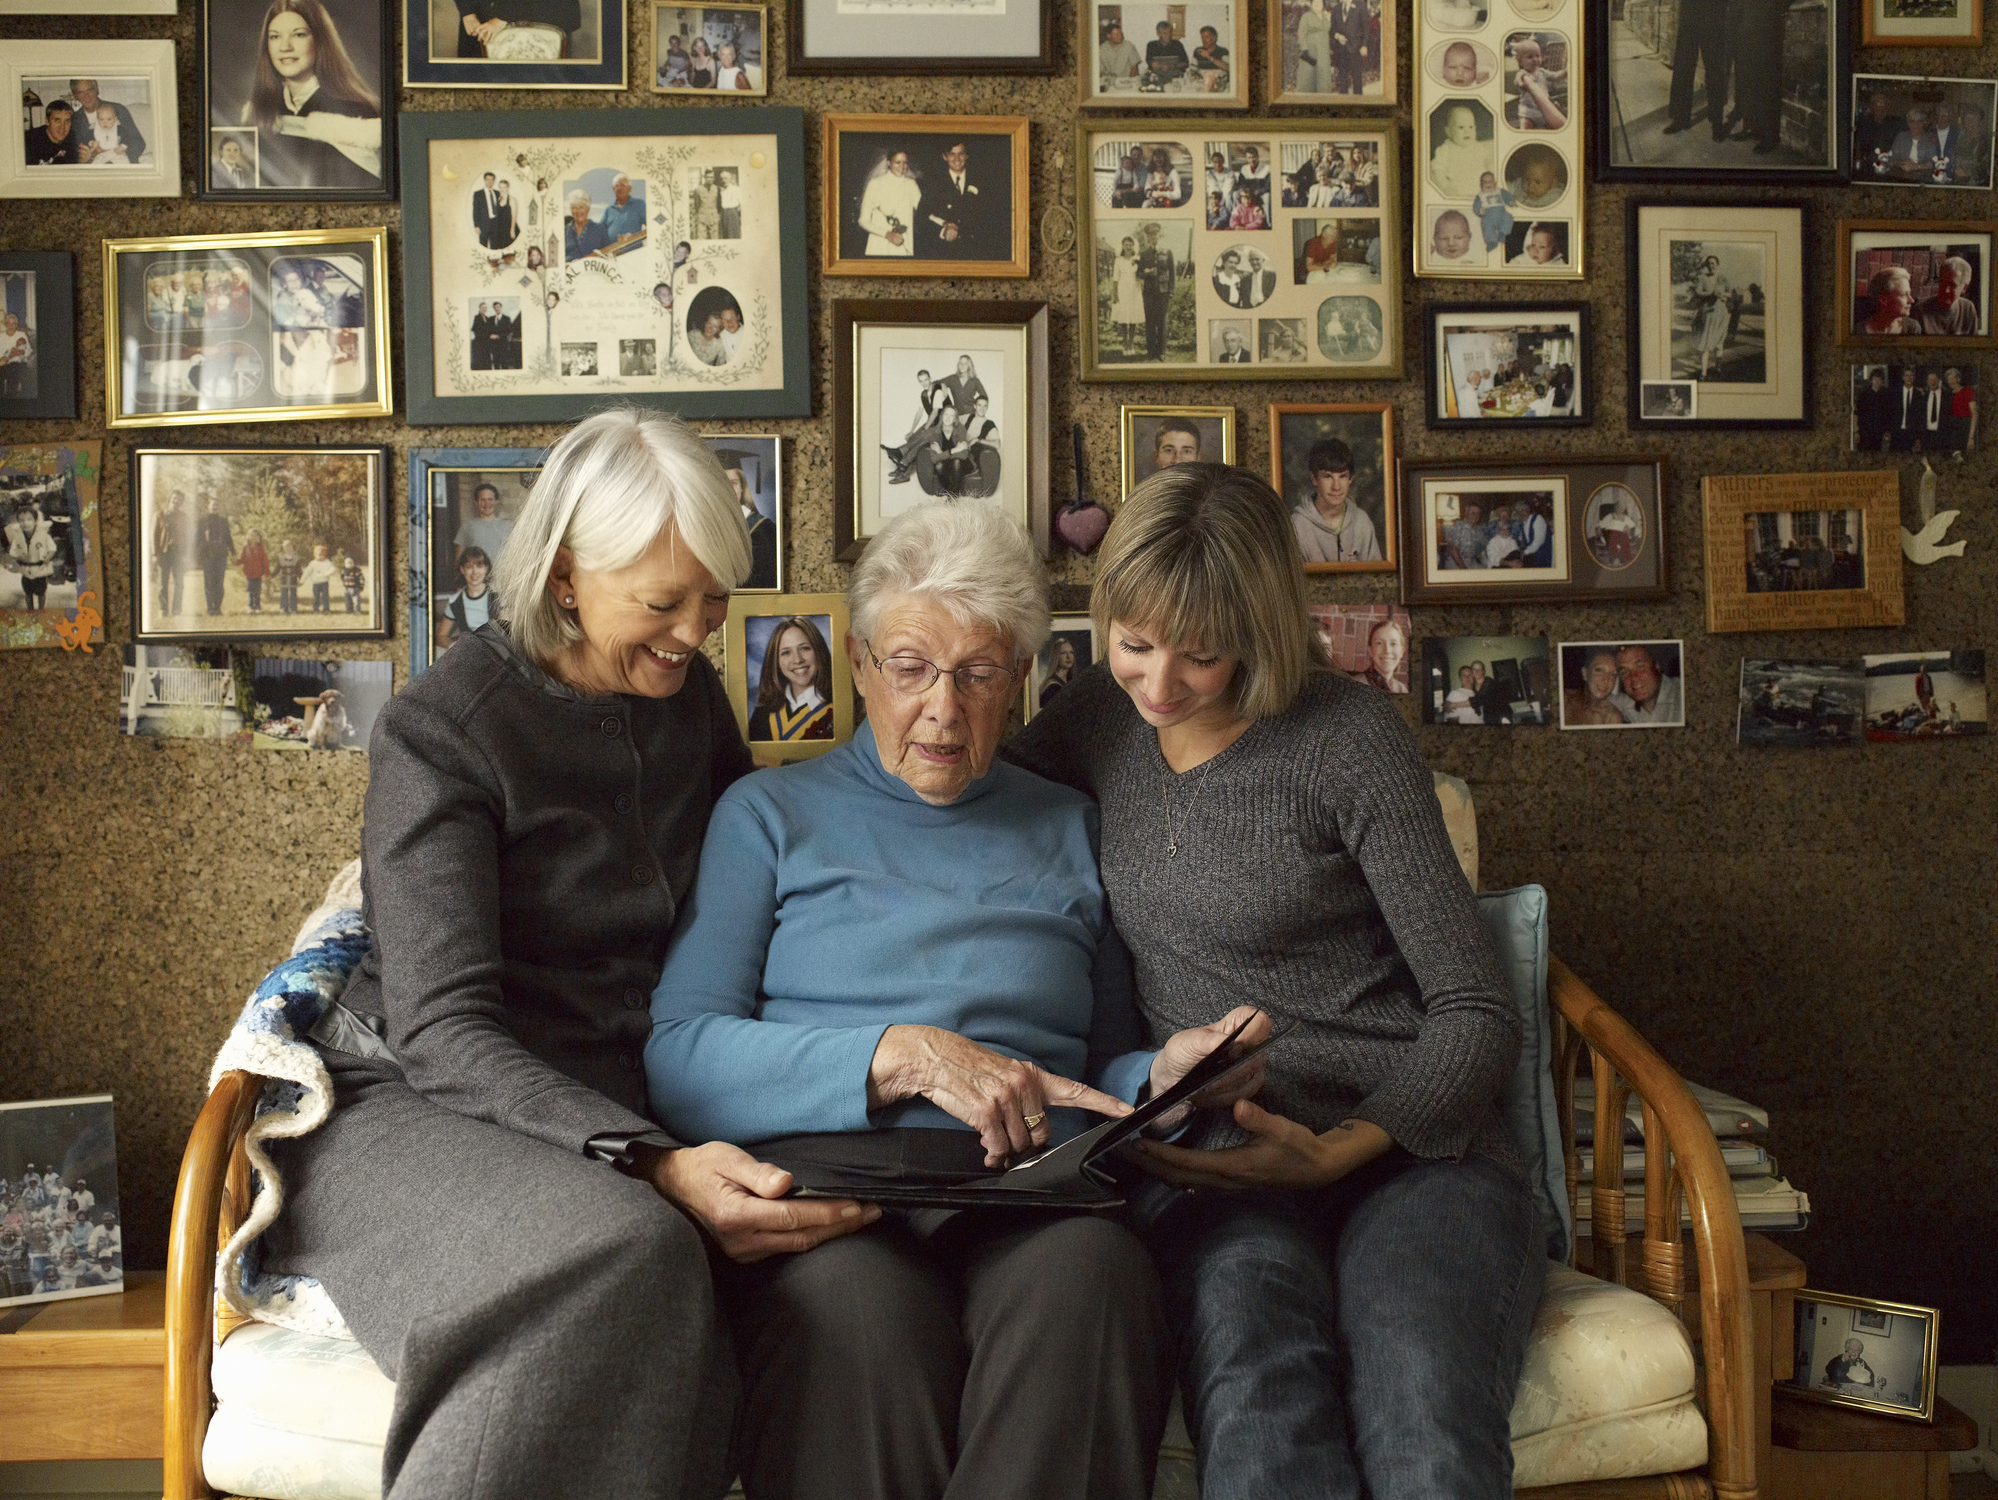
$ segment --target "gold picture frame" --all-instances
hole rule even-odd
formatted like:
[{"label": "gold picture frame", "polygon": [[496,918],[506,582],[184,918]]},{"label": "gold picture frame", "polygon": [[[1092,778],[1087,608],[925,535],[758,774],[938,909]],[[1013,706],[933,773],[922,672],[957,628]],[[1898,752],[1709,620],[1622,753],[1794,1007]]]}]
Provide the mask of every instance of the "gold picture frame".
[{"label": "gold picture frame", "polygon": [[1948,18],[1938,20],[1891,18],[1886,15],[1886,0],[1861,0],[1862,45],[1869,47],[1980,47],[1984,41],[1984,0],[1966,0],[1961,22]]},{"label": "gold picture frame", "polygon": [[358,418],[393,414],[393,394],[385,227],[117,239],[103,241],[104,344],[107,426],[123,428]]},{"label": "gold picture frame", "polygon": [[[1713,634],[1897,626],[1904,623],[1899,478],[1895,472],[1865,472],[1706,476],[1702,481],[1708,631]],[[1815,555],[1820,549],[1829,554],[1818,568]]]},{"label": "gold picture frame", "polygon": [[[732,596],[724,629],[724,680],[738,726],[756,757],[781,760],[810,759],[849,741],[855,732],[857,712],[845,640],[849,626],[845,595],[836,593]],[[812,690],[823,703],[823,717],[810,702],[793,707],[789,697],[781,694],[770,704],[759,702],[766,650],[786,619],[804,618],[819,635],[828,657]]]},{"label": "gold picture frame", "polygon": [[[1933,1421],[1937,1391],[1940,1313],[1938,1309],[1809,1289],[1795,1294],[1792,1332],[1797,1353],[1797,1370],[1776,1388],[1791,1396],[1914,1421]],[[1905,1402],[1882,1398],[1897,1390],[1907,1393]]]},{"label": "gold picture frame", "polygon": [[[1338,68],[1338,0],[1266,0],[1265,36],[1268,101],[1272,104],[1365,109],[1390,107],[1398,104],[1398,5],[1383,4],[1374,19],[1379,23],[1379,38],[1368,37],[1371,58],[1360,66],[1378,68],[1380,76],[1377,90],[1367,92],[1364,79],[1358,92],[1320,91],[1292,86],[1304,81],[1317,82],[1322,79],[1299,77],[1312,71],[1304,61],[1306,20],[1314,9],[1321,10],[1327,21],[1332,53],[1318,67],[1330,72]],[[1354,0],[1366,25],[1364,0]],[[1289,23],[1292,13],[1299,15],[1296,28]],[[1298,44],[1295,49],[1290,45],[1294,35]]]},{"label": "gold picture frame", "polygon": [[[1134,404],[1119,407],[1121,499],[1157,470],[1181,462],[1215,462],[1232,465],[1237,461],[1236,410],[1233,406],[1202,407]],[[1190,433],[1191,443],[1183,440]]]},{"label": "gold picture frame", "polygon": [[[821,196],[822,271],[824,275],[923,278],[1024,278],[1030,274],[1029,150],[1030,120],[1026,116],[826,114],[822,118],[823,169],[827,184]],[[964,147],[962,164],[953,169],[947,152]],[[1002,227],[993,217],[1002,203],[1007,220]],[[897,234],[909,240],[909,254],[899,251]]]}]

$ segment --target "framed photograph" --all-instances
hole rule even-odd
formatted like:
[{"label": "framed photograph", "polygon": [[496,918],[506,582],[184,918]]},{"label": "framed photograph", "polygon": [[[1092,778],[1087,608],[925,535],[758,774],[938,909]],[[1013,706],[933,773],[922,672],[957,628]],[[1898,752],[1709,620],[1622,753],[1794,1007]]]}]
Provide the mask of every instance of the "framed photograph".
[{"label": "framed photograph", "polygon": [[733,591],[751,594],[783,593],[787,532],[783,508],[782,439],[776,434],[703,433],[735,491],[750,533],[752,564],[749,578]]},{"label": "framed photograph", "polygon": [[1628,601],[1665,599],[1669,592],[1662,460],[1652,458],[1601,458],[1568,460],[1402,460],[1399,465],[1403,598],[1406,603]]},{"label": "framed photograph", "polygon": [[1864,655],[1862,663],[1866,684],[1866,738],[1876,743],[1981,736],[1988,732],[1987,685],[1984,653],[1981,649]]},{"label": "framed photograph", "polygon": [[1586,426],[1594,420],[1587,303],[1531,303],[1497,307],[1484,303],[1429,306],[1431,380],[1426,415],[1429,427],[1504,426]]},{"label": "framed photograph", "polygon": [[1858,744],[1866,703],[1866,686],[1860,662],[1744,658],[1739,678],[1736,742],[1741,748],[1847,749]]},{"label": "framed photograph", "polygon": [[541,468],[542,449],[414,448],[408,452],[409,602],[410,675],[421,675],[443,651],[493,618],[497,601],[491,582],[498,556]]},{"label": "framed photograph", "polygon": [[832,180],[822,197],[822,270],[829,275],[937,277],[1027,277],[1030,251],[1028,117],[826,114],[822,117],[823,157]]},{"label": "framed photograph", "polygon": [[1549,645],[1545,637],[1430,637],[1422,641],[1423,722],[1427,724],[1473,726],[1544,726],[1553,722]]},{"label": "framed photograph", "polygon": [[627,21],[625,0],[399,0],[403,8],[403,83],[408,86],[437,88],[619,90],[626,88]]},{"label": "framed photograph", "polygon": [[1850,23],[1849,4],[1717,3],[1713,0],[1660,0],[1625,9],[1594,33],[1590,43],[1592,168],[1601,182],[1637,182],[1834,184],[1843,180]]},{"label": "framed photograph", "polygon": [[1702,479],[1708,628],[1711,633],[1898,626],[1904,622],[1899,480],[1894,472],[1706,476]]},{"label": "framed photograph", "polygon": [[1375,605],[1307,605],[1314,631],[1328,656],[1341,671],[1391,694],[1407,694],[1410,690],[1409,646],[1414,637],[1408,611],[1400,605],[1383,604]]},{"label": "framed photograph", "polygon": [[1862,0],[1862,44],[1868,47],[1883,46],[1916,47],[1978,47],[1984,43],[1983,0]]},{"label": "framed photograph", "polygon": [[391,15],[388,0],[329,8],[319,3],[273,10],[269,0],[202,0],[200,12],[202,168],[193,175],[198,195],[212,199],[383,200],[393,199],[395,82],[389,63]]},{"label": "framed photograph", "polygon": [[1236,461],[1236,413],[1234,407],[1184,407],[1125,405],[1120,408],[1121,498],[1159,469],[1185,462],[1212,462],[1233,465]]},{"label": "framed photograph", "polygon": [[728,98],[756,97],[768,94],[769,7],[765,6],[696,7],[653,4],[653,87],[655,92],[718,93]]},{"label": "framed photograph", "polygon": [[1964,455],[1976,451],[1979,435],[1981,368],[1975,361],[1937,359],[1921,362],[1852,364],[1850,442],[1854,451]]},{"label": "framed photograph", "polygon": [[1395,455],[1392,405],[1381,403],[1272,403],[1269,409],[1271,428],[1271,485],[1291,508],[1291,522],[1308,573],[1393,571],[1399,566],[1395,532]]},{"label": "framed photograph", "polygon": [[1053,32],[1053,5],[1006,4],[1004,0],[787,0],[787,72],[794,76],[1026,74],[1050,74],[1057,71]]},{"label": "framed photograph", "polygon": [[1081,673],[1094,665],[1100,654],[1096,631],[1090,614],[1054,614],[1052,621],[1053,633],[1031,664],[1023,698],[1023,718],[1029,721]]},{"label": "framed photograph", "polygon": [[1998,115],[1998,82],[1987,79],[1861,74],[1853,77],[1851,176],[1853,184],[1991,190],[1995,119]]},{"label": "framed photograph", "polygon": [[1303,105],[1323,107],[1388,107],[1397,103],[1398,6],[1379,0],[1267,0],[1266,18],[1268,95],[1271,105]]},{"label": "framed photograph", "polygon": [[1594,7],[1557,0],[1512,0],[1507,6],[1471,0],[1416,0],[1415,97],[1414,269],[1418,275],[1493,280],[1579,280],[1584,276],[1586,223],[1583,160],[1585,78],[1597,65],[1585,62],[1585,17]]},{"label": "framed photograph", "polygon": [[0,54],[0,76],[8,98],[21,104],[0,117],[0,198],[103,198],[180,197],[181,186],[174,44],[168,40],[9,40]]},{"label": "framed photograph", "polygon": [[93,654],[94,644],[104,642],[103,617],[106,595],[99,528],[100,442],[0,445],[0,649],[56,647]]},{"label": "framed photograph", "polygon": [[0,1104],[0,1178],[15,1186],[15,1196],[0,1224],[0,1307],[120,1293],[123,1289],[122,1221],[118,1188],[113,1097],[108,1094]]},{"label": "framed photograph", "polygon": [[813,757],[850,740],[856,725],[855,699],[845,641],[848,625],[845,597],[838,593],[732,597],[724,629],[725,684],[740,727],[756,757],[788,760]]},{"label": "framed photograph", "polygon": [[1890,342],[1916,346],[1982,348],[1998,346],[1991,319],[1992,250],[1998,227],[1989,222],[1869,221],[1839,222],[1839,326],[1841,343]]},{"label": "framed photograph", "polygon": [[[1189,4],[1131,4],[1118,0],[1080,0],[1077,9],[1079,30],[1077,54],[1081,64],[1081,103],[1085,106],[1232,109],[1245,109],[1249,106],[1247,8],[1254,0],[1196,0]],[[1355,31],[1367,29],[1364,20],[1355,23]]]},{"label": "framed photograph", "polygon": [[73,419],[76,415],[76,327],[72,256],[67,252],[0,251],[0,421],[39,418]]},{"label": "framed photograph", "polygon": [[1795,1368],[1791,1380],[1777,1382],[1777,1389],[1798,1397],[1926,1422],[1934,1416],[1940,1315],[1935,1309],[1847,1296],[1812,1289],[1798,1294],[1794,1306]]},{"label": "framed photograph", "polygon": [[111,428],[382,416],[392,411],[385,228],[204,235],[103,241],[106,404]]},{"label": "framed photograph", "polygon": [[[60,13],[66,15],[117,15],[130,14],[171,15],[176,13],[178,0],[78,0],[73,4],[64,6]],[[55,13],[50,0],[0,0],[0,15],[44,15]]]},{"label": "framed photograph", "polygon": [[1683,644],[1681,640],[1563,642],[1558,649],[1561,675],[1560,729],[1564,730],[1684,728]]},{"label": "framed photograph", "polygon": [[388,602],[394,586],[387,550],[388,450],[380,447],[165,448],[138,446],[130,453],[132,638],[142,643],[289,637],[379,639],[389,634]]},{"label": "framed photograph", "polygon": [[1044,557],[1049,547],[1048,309],[1042,302],[835,300],[833,304],[833,508],[835,557],[853,562],[884,521],[928,497],[992,499],[1028,531]]},{"label": "framed photograph", "polygon": [[[1685,426],[1745,428],[1809,427],[1811,420],[1804,251],[1809,225],[1805,205],[1743,206],[1633,201],[1627,211],[1628,388],[1632,396],[1628,422],[1632,428]],[[1644,405],[1646,382],[1695,382],[1687,414],[1679,415],[1668,391],[1663,394],[1666,413],[1653,416]]]},{"label": "framed photograph", "polygon": [[748,106],[726,110],[661,108],[489,113],[423,112],[402,121],[403,287],[410,423],[569,422],[619,400],[640,400],[691,418],[809,416],[804,254],[803,115],[796,108]]},{"label": "framed photograph", "polygon": [[366,755],[375,721],[393,694],[393,664],[385,660],[315,660],[291,658],[247,658],[235,657],[238,673],[247,672],[251,748],[262,750],[301,751],[341,751]]},{"label": "framed photograph", "polygon": [[1083,121],[1077,136],[1083,380],[1181,380],[1198,371],[1225,371],[1237,379],[1374,378],[1399,376],[1402,367],[1396,132],[1374,121],[1300,129],[1290,121]]}]

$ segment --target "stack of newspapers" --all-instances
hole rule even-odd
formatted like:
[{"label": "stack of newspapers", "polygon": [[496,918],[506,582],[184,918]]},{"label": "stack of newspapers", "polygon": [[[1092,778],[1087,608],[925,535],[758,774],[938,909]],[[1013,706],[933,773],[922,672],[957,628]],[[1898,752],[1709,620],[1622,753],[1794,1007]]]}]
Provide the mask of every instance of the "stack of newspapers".
[{"label": "stack of newspapers", "polygon": [[[1687,1087],[1706,1114],[1731,1177],[1743,1228],[1758,1231],[1792,1231],[1806,1228],[1809,1218],[1809,1198],[1781,1176],[1765,1145],[1769,1124],[1766,1110],[1714,1089],[1688,1082]],[[1592,1186],[1596,1178],[1599,1144],[1596,1140],[1593,1079],[1585,1075],[1577,1080],[1575,1111],[1580,1168],[1576,1233],[1590,1235]],[[1643,1228],[1645,1160],[1641,1104],[1634,1094],[1629,1099],[1621,1135],[1626,1234]],[[1681,1195],[1681,1222],[1691,1222]]]}]

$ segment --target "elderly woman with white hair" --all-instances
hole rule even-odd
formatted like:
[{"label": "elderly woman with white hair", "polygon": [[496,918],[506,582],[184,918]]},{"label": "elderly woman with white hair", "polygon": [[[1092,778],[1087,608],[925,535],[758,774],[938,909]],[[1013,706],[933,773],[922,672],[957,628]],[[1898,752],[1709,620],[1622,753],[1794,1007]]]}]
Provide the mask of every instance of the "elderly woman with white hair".
[{"label": "elderly woman with white hair", "polygon": [[730,1256],[796,1252],[868,1221],[858,1204],[777,1202],[791,1179],[727,1143],[681,1149],[644,1114],[645,1004],[693,879],[713,803],[751,765],[721,685],[699,648],[724,617],[730,585],[749,569],[750,547],[732,487],[700,437],[669,416],[617,410],[582,422],[553,447],[497,563],[504,618],[473,631],[384,707],[372,736],[362,846],[365,911],[375,944],[315,1037],[333,1080],[335,1109],[320,1130],[274,1146],[287,1204],[265,1239],[267,1269],[315,1277],[396,1388],[381,1478],[388,1497],[714,1496],[724,1487],[736,1379],[715,1313],[702,1229]]},{"label": "elderly woman with white hair", "polygon": [[[1141,1050],[1128,968],[1097,872],[1094,810],[1084,797],[994,759],[1024,668],[1051,631],[1044,576],[1026,534],[989,504],[919,505],[888,523],[855,567],[846,650],[868,714],[854,740],[809,763],[752,775],[719,800],[696,884],[654,997],[647,1083],[659,1120],[681,1137],[733,1141],[771,1159],[899,1178],[968,1178],[1127,1109],[1145,1087],[1166,1088],[1221,1040],[1217,1027],[1179,1034],[1159,1053]],[[744,1484],[750,1497],[1148,1498],[1171,1364],[1155,1274],[1137,1238],[1114,1217],[1043,1209],[894,1209],[865,1231],[798,1256],[718,1272],[745,1385]]]},{"label": "elderly woman with white hair", "polygon": [[570,193],[566,201],[570,217],[564,228],[564,261],[576,261],[602,251],[610,245],[612,237],[601,222],[591,217],[592,200],[587,190],[577,188]]}]

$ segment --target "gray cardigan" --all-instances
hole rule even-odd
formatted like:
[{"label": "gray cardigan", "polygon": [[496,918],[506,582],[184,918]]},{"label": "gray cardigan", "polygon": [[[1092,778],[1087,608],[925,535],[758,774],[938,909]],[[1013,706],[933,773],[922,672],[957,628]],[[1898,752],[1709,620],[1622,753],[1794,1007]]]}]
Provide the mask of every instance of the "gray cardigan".
[{"label": "gray cardigan", "polygon": [[705,657],[693,658],[683,690],[669,699],[584,695],[558,682],[520,655],[501,625],[492,622],[461,642],[389,702],[373,730],[362,842],[365,916],[376,940],[342,997],[345,1007],[376,1025],[413,1089],[439,1105],[581,1154],[593,1137],[648,1133],[641,1055],[652,1025],[648,1009],[681,901],[692,884],[714,800],[752,765],[720,683]]}]

